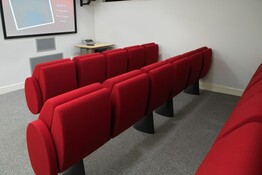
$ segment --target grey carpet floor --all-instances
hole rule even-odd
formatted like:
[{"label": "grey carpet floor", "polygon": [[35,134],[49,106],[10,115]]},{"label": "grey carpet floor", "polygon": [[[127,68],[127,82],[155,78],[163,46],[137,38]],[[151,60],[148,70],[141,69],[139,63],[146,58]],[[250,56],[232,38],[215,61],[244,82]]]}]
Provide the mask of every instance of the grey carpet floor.
[{"label": "grey carpet floor", "polygon": [[[175,117],[169,118],[154,114],[155,129],[156,133],[152,135],[143,133],[136,130],[132,127],[127,130],[115,138],[114,138],[84,159],[86,174],[91,175],[187,175],[193,175],[199,165],[212,144],[218,133],[239,99],[239,97],[206,91],[201,91],[201,95],[197,96],[181,93],[173,99]],[[33,175],[27,152],[25,135],[27,124],[38,117],[33,115],[28,111],[25,100],[23,90],[19,90],[11,93],[0,95],[0,175]]]}]

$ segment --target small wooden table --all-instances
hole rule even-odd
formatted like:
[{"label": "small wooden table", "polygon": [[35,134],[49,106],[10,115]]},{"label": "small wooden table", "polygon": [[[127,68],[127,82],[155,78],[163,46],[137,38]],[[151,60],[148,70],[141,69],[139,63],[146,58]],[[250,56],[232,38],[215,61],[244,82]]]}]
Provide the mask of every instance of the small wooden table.
[{"label": "small wooden table", "polygon": [[81,55],[90,53],[94,53],[96,50],[105,49],[105,50],[109,49],[113,46],[115,45],[111,43],[97,43],[94,45],[76,45],[74,46],[80,48]]}]

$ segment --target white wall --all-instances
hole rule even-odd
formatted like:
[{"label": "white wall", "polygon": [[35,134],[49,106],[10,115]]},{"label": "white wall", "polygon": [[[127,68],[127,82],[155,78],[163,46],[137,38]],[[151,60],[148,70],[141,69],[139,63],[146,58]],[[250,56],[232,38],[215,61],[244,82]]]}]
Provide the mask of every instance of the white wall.
[{"label": "white wall", "polygon": [[112,2],[96,2],[95,9],[95,39],[98,41],[111,42],[116,43],[116,47],[122,47],[134,44],[140,44],[146,42],[154,41],[159,44],[163,59],[182,53],[201,46],[206,45],[212,48],[214,52],[214,59],[212,67],[208,75],[203,81],[205,83],[233,89],[244,89],[249,80],[257,67],[262,61],[262,19],[262,0],[182,0],[130,0],[132,1]]},{"label": "white wall", "polygon": [[[23,83],[26,77],[30,76],[31,72],[30,71],[29,57],[34,57],[53,54],[62,52],[64,55],[64,57],[69,57],[80,54],[80,50],[74,47],[75,44],[79,44],[82,39],[89,38],[94,38],[94,10],[93,5],[80,7],[79,2],[81,1],[76,0],[77,24],[77,28],[78,32],[75,34],[58,35],[43,37],[37,37],[40,38],[55,37],[56,46],[56,50],[37,53],[36,49],[36,37],[35,37],[31,38],[13,39],[5,40],[3,35],[2,26],[0,28],[0,90],[0,94],[11,89],[17,89],[18,85],[23,86]],[[0,21],[1,25],[2,25],[2,21]]]}]

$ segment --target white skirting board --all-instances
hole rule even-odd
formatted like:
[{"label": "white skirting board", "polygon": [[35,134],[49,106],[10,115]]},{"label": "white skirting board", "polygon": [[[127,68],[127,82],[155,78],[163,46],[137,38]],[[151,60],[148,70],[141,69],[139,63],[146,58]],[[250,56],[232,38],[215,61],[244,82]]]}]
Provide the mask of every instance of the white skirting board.
[{"label": "white skirting board", "polygon": [[205,83],[201,82],[199,83],[200,89],[207,90],[211,91],[216,92],[232,95],[239,96],[241,96],[244,91],[245,90],[235,88],[231,88],[231,87],[224,86],[213,84]]},{"label": "white skirting board", "polygon": [[[238,89],[224,86],[213,84],[211,84],[200,82],[200,89],[212,91],[221,93],[233,95],[237,96],[241,96],[243,92],[243,90],[242,89]],[[24,82],[19,82],[21,83],[18,83],[6,86],[0,87],[0,95],[3,94],[14,91],[25,88],[24,87]]]},{"label": "white skirting board", "polygon": [[20,82],[20,83],[13,84],[1,87],[0,88],[0,95],[3,94],[18,90],[25,88],[24,87],[24,82]]}]

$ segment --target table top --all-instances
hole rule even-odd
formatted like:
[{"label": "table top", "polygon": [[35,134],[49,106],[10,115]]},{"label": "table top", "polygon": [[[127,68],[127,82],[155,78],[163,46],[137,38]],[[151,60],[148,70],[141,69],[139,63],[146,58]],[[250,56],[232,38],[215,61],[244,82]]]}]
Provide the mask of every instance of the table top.
[{"label": "table top", "polygon": [[110,47],[114,45],[115,44],[109,43],[96,43],[96,44],[92,46],[93,45],[85,45],[81,44],[79,45],[75,45],[75,47],[84,48],[89,49],[93,49],[106,47]]}]

